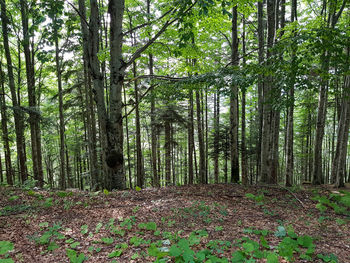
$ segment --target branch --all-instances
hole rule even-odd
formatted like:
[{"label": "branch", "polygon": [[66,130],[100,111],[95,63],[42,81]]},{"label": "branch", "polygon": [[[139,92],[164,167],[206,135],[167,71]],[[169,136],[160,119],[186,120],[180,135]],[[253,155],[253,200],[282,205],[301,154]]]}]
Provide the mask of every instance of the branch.
[{"label": "branch", "polygon": [[123,32],[123,36],[124,36],[133,32],[134,31],[144,27],[152,24],[157,21],[162,19],[163,18],[168,14],[174,10],[174,8],[172,8],[166,12],[160,17],[152,21],[147,22],[143,24],[137,26],[133,28],[132,28],[124,33]]},{"label": "branch", "polygon": [[334,27],[342,13],[344,9],[346,4],[348,1],[349,0],[343,0],[342,6],[341,7],[337,14],[333,15],[335,16],[333,21],[332,24],[333,22],[333,27]]},{"label": "branch", "polygon": [[89,25],[89,24],[86,19],[74,5],[67,0],[66,0],[68,4],[72,7],[79,16],[87,26],[89,28],[90,28]]},{"label": "branch", "polygon": [[230,40],[226,34],[225,34],[220,30],[219,29],[219,33],[221,33],[227,41],[230,47],[232,48],[232,45]]},{"label": "branch", "polygon": [[[154,37],[149,40],[145,45],[141,47],[134,53],[129,61],[123,65],[124,70],[125,69],[133,63],[149,46],[155,42],[162,33],[171,25],[179,19],[178,17],[176,18],[167,20],[161,29],[156,33]],[[184,14],[185,14],[191,10],[193,6],[198,2],[196,0],[194,3],[187,8],[184,12]],[[171,10],[174,11],[174,9]]]},{"label": "branch", "polygon": [[[137,104],[141,104],[140,103],[144,97],[148,94],[148,92],[154,88],[155,87],[159,85],[157,84],[153,84],[155,85],[152,85],[149,87],[148,88],[142,96],[140,96],[139,103]],[[129,116],[135,109],[137,105],[136,103],[133,108],[125,115],[121,118],[123,119]]]},{"label": "branch", "polygon": [[167,80],[172,81],[178,81],[188,79],[188,77],[174,77],[159,75],[141,75],[131,79],[127,79],[124,81],[128,82],[132,82],[140,79],[144,79],[148,78],[153,79]]}]

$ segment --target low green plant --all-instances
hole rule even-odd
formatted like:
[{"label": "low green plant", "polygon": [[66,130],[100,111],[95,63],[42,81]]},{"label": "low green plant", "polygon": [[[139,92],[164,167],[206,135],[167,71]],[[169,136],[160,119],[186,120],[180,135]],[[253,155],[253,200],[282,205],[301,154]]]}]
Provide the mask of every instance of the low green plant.
[{"label": "low green plant", "polygon": [[10,258],[9,257],[9,252],[13,250],[14,248],[14,246],[12,242],[8,241],[0,241],[0,256],[6,257],[4,259],[0,259],[0,262],[3,263],[13,263],[14,261]]},{"label": "low green plant", "polygon": [[87,258],[86,257],[83,253],[78,254],[78,252],[72,249],[67,249],[66,252],[66,254],[70,261],[70,263],[80,263],[84,262]]}]

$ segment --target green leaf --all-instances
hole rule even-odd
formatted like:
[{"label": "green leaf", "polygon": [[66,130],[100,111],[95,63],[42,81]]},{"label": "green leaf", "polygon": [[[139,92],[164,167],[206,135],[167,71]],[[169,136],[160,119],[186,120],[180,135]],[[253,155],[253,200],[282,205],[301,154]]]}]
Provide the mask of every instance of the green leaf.
[{"label": "green leaf", "polygon": [[297,241],[299,245],[305,248],[308,248],[312,246],[313,244],[312,245],[313,239],[309,236],[306,235],[298,237]]},{"label": "green leaf", "polygon": [[235,251],[232,255],[232,259],[231,257],[232,263],[241,263],[245,262],[245,257],[242,251]]},{"label": "green leaf", "polygon": [[267,263],[279,263],[278,255],[277,255],[274,253],[269,253],[267,257]]},{"label": "green leaf", "polygon": [[246,252],[250,253],[254,251],[254,246],[253,244],[249,242],[246,242],[242,244],[242,246]]},{"label": "green leaf", "polygon": [[138,186],[136,186],[135,189],[137,191],[141,191],[142,189]]},{"label": "green leaf", "polygon": [[54,242],[50,242],[50,244],[49,244],[47,249],[48,251],[52,251],[58,248],[59,248],[58,244]]},{"label": "green leaf", "polygon": [[10,258],[6,259],[0,259],[0,263],[13,263],[15,262],[11,259]]},{"label": "green leaf", "polygon": [[84,235],[88,233],[88,226],[86,225],[82,225],[81,228],[81,234]]},{"label": "green leaf", "polygon": [[12,250],[13,250],[14,246],[13,243],[12,243],[9,241],[0,241],[0,255],[4,255],[8,252]]},{"label": "green leaf", "polygon": [[117,257],[121,256],[121,255],[123,252],[123,250],[115,250],[109,254],[108,257],[110,258]]},{"label": "green leaf", "polygon": [[102,237],[101,240],[102,242],[108,245],[112,244],[114,241],[114,239],[109,237]]},{"label": "green leaf", "polygon": [[277,231],[273,234],[277,237],[285,237],[286,235],[286,231],[284,227],[285,226],[278,226],[278,227]]},{"label": "green leaf", "polygon": [[177,245],[173,245],[170,247],[169,254],[169,255],[175,257],[175,258],[179,257],[182,253],[182,251]]}]

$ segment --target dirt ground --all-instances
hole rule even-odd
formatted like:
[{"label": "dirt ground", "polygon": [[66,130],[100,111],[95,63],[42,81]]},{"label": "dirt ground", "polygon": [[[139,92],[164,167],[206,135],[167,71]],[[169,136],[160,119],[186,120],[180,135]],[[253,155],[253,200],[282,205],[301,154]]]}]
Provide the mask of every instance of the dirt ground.
[{"label": "dirt ground", "polygon": [[[70,262],[67,256],[67,248],[77,252],[77,259],[80,252],[87,256],[84,262],[153,262],[157,260],[149,251],[152,243],[163,242],[163,246],[172,246],[166,242],[174,242],[182,238],[189,238],[192,232],[204,230],[206,234],[192,247],[195,252],[203,248],[209,248],[219,258],[231,258],[232,253],[240,247],[232,244],[245,237],[260,243],[258,231],[269,230],[263,235],[268,244],[268,251],[277,251],[284,234],[278,235],[279,226],[292,227],[298,236],[306,235],[312,237],[315,250],[311,260],[301,259],[296,252],[294,262],[328,262],[320,259],[317,255],[335,255],[340,263],[350,263],[350,222],[349,209],[344,213],[336,213],[329,207],[322,208],[314,198],[315,194],[329,196],[333,190],[322,187],[315,190],[309,186],[291,189],[269,186],[250,186],[217,184],[144,189],[139,191],[127,191],[90,193],[78,191],[65,192],[6,188],[0,188],[0,241],[11,241],[15,247],[4,256],[17,262]],[[279,255],[278,262],[290,262]],[[248,262],[266,262],[266,259],[256,259]],[[117,247],[121,253],[110,256]],[[175,262],[173,258],[168,258],[165,262]],[[113,225],[120,226],[113,230]]]}]

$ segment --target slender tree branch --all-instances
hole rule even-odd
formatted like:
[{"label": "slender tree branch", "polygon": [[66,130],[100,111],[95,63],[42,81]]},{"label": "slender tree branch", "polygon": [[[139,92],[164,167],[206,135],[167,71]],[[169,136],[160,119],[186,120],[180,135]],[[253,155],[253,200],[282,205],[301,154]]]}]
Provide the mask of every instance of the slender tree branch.
[{"label": "slender tree branch", "polygon": [[83,21],[87,26],[89,29],[90,30],[89,24],[84,16],[82,16],[82,15],[78,9],[71,3],[67,0],[66,1],[68,4],[69,5],[71,6]]},{"label": "slender tree branch", "polygon": [[149,21],[143,24],[137,26],[123,33],[123,37],[124,36],[128,34],[133,33],[134,31],[144,27],[152,24],[157,21],[162,19],[163,18],[175,9],[173,8],[171,8],[171,9],[164,13],[163,15],[156,19],[152,21]]},{"label": "slender tree branch", "polygon": [[141,75],[131,79],[127,79],[124,81],[128,82],[132,82],[141,79],[147,79],[145,78],[154,79],[165,80],[174,81],[178,81],[188,79],[188,77],[174,77],[159,75]]},{"label": "slender tree branch", "polygon": [[[140,57],[143,52],[152,44],[157,40],[162,33],[164,33],[167,28],[179,19],[179,17],[176,17],[176,18],[168,20],[165,23],[159,31],[143,46],[138,49],[132,56],[128,62],[123,65],[124,70],[125,69],[131,65],[138,57]],[[184,12],[184,14],[185,14],[190,11],[197,2],[196,0],[195,2],[190,5]],[[172,9],[172,14],[175,10],[176,9]]]},{"label": "slender tree branch", "polygon": [[[145,96],[155,87],[159,85],[157,84],[153,84],[155,85],[152,85],[149,87],[148,88],[142,96],[140,96],[139,101],[138,105],[139,103],[140,105],[140,103]],[[122,117],[123,119],[127,117],[135,110],[137,105],[135,104],[131,110],[125,115]]]}]

